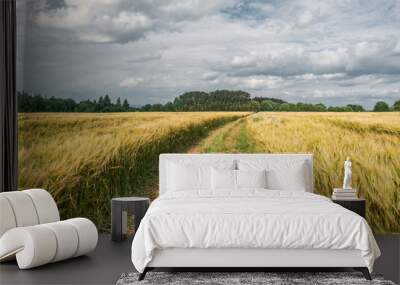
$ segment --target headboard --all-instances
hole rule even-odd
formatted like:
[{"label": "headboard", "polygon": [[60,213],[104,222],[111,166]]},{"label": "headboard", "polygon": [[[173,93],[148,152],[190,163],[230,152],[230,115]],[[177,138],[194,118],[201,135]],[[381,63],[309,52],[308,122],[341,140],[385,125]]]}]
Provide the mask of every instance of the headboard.
[{"label": "headboard", "polygon": [[168,154],[160,154],[159,161],[159,193],[160,195],[166,192],[167,178],[167,165],[168,161],[174,161],[203,164],[211,164],[211,165],[215,162],[222,160],[232,160],[232,162],[242,159],[247,161],[251,160],[262,159],[266,159],[275,162],[293,160],[299,161],[300,159],[306,163],[307,169],[306,178],[308,182],[307,192],[313,192],[313,154],[266,154],[262,153],[256,154],[221,154],[217,153],[209,154],[178,154],[170,153]]}]

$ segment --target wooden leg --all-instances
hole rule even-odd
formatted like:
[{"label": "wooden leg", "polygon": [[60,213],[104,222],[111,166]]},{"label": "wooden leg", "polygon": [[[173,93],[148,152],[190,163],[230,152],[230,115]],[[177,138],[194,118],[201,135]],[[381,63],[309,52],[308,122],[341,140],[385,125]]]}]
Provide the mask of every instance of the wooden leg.
[{"label": "wooden leg", "polygon": [[138,281],[142,281],[145,277],[148,270],[146,267],[143,272],[139,274]]},{"label": "wooden leg", "polygon": [[367,267],[357,267],[353,269],[356,269],[354,270],[360,271],[362,272],[366,280],[372,280],[371,276]]}]

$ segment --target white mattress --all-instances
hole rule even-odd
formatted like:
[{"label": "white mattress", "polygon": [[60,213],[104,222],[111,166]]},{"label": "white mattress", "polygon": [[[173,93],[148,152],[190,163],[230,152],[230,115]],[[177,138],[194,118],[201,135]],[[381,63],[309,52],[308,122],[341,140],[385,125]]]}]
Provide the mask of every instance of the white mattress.
[{"label": "white mattress", "polygon": [[143,272],[144,268],[152,261],[156,250],[176,248],[183,249],[288,249],[311,249],[358,250],[367,267],[371,272],[374,261],[380,254],[378,246],[366,221],[358,215],[341,207],[322,196],[306,192],[261,190],[254,189],[232,193],[221,193],[221,197],[201,196],[194,192],[186,191],[184,197],[169,193],[163,195],[153,202],[139,227],[132,244],[132,261],[138,272]]}]

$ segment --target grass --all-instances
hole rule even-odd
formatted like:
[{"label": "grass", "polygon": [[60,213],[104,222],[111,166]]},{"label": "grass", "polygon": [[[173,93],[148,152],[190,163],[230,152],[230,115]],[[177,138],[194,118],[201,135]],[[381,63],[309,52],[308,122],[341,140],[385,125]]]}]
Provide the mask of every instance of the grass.
[{"label": "grass", "polygon": [[224,125],[210,132],[208,136],[201,140],[190,149],[187,151],[190,153],[196,153],[203,152],[214,153],[233,152],[237,152],[236,147],[236,139],[232,134],[237,132],[238,127],[241,123],[243,119],[239,119]]},{"label": "grass", "polygon": [[245,115],[245,113],[228,113],[216,112],[214,113],[140,113],[88,114],[54,113],[19,114],[19,187],[23,189],[37,187],[45,188],[52,193],[59,207],[62,218],[84,216],[93,220],[101,231],[110,231],[110,199],[117,196],[142,195],[157,195],[151,190],[157,180],[158,155],[164,152],[182,152],[216,128]]},{"label": "grass", "polygon": [[236,148],[242,153],[250,153],[255,152],[255,146],[253,141],[248,132],[247,128],[247,124],[242,124],[240,127],[237,139]]},{"label": "grass", "polygon": [[246,118],[240,118],[240,119],[225,125],[211,132],[210,135],[205,138],[196,145],[189,150],[189,152],[194,153],[250,153],[256,151],[256,146],[251,136],[249,136],[246,125]]}]

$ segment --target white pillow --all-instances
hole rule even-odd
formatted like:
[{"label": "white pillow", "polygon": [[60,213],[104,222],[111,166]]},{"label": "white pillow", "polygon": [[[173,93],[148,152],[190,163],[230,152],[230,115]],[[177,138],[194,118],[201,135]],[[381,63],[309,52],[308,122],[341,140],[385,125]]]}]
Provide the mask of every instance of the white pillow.
[{"label": "white pillow", "polygon": [[267,187],[269,189],[278,190],[301,191],[306,191],[310,182],[308,180],[308,175],[307,171],[309,171],[306,162],[303,160],[293,160],[289,159],[283,160],[274,160],[257,159],[250,161],[244,161],[242,160],[238,161],[238,168],[241,170],[259,170],[266,169]]},{"label": "white pillow", "polygon": [[212,168],[211,171],[211,186],[212,190],[235,190],[236,188],[236,170],[226,169],[220,169]]},{"label": "white pillow", "polygon": [[168,176],[167,180],[168,190],[173,191],[182,191],[211,189],[210,180],[210,167],[202,166],[191,166],[180,164],[172,163],[168,163]]},{"label": "white pillow", "polygon": [[169,160],[166,165],[167,169],[166,186],[167,192],[172,191],[177,191],[204,190],[211,191],[211,168],[222,169],[235,169],[236,165],[236,160],[230,160],[220,159],[213,161],[190,159],[175,159],[173,160]]},{"label": "white pillow", "polygon": [[267,188],[267,172],[265,169],[261,170],[254,169],[256,170],[238,170],[236,171],[237,179],[237,187],[240,188]]},{"label": "white pillow", "polygon": [[267,173],[268,188],[271,189],[278,190],[301,191],[305,192],[307,188],[307,184],[305,164],[296,165],[296,166],[286,171],[281,169],[277,169],[269,170]]}]

